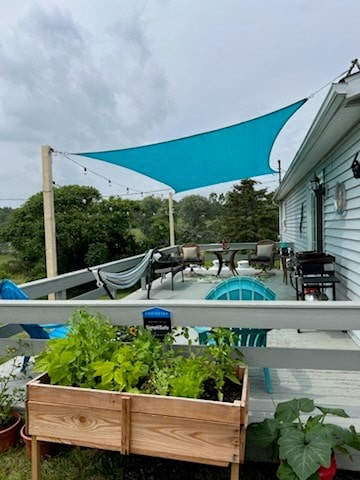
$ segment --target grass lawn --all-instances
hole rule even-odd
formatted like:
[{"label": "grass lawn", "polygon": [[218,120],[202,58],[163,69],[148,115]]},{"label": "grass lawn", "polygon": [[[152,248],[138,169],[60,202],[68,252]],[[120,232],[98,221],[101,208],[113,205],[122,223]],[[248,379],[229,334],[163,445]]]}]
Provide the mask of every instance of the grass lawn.
[{"label": "grass lawn", "polygon": [[[230,469],[226,468],[168,460],[151,457],[145,457],[133,455],[123,456],[116,452],[58,445],[58,454],[43,462],[41,468],[42,480],[191,480],[230,480]],[[20,445],[16,448],[6,453],[0,454],[0,480],[29,480],[31,476],[31,465],[26,453],[24,446]],[[241,466],[240,480],[267,480],[276,479],[277,464],[248,462]],[[337,471],[336,480],[360,480],[360,472]]]},{"label": "grass lawn", "polygon": [[[130,456],[122,456],[118,453],[100,450],[58,445],[59,451],[57,455],[43,462],[41,468],[42,480],[132,480],[183,480],[187,479],[196,480],[230,480],[230,469],[226,468],[161,459],[152,457]],[[31,476],[31,464],[26,454],[25,447],[21,446],[0,455],[0,480],[29,480]],[[269,464],[264,464],[249,463],[241,468],[241,480],[268,480],[276,477],[269,469]],[[274,471],[277,466],[270,465]]]}]

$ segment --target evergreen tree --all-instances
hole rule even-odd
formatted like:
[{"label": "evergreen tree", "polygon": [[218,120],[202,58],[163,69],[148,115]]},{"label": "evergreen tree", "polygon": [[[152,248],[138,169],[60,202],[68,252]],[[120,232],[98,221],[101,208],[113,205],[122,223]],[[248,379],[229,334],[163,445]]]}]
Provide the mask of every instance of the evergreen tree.
[{"label": "evergreen tree", "polygon": [[227,194],[226,199],[226,217],[224,235],[227,240],[233,242],[246,242],[257,241],[263,239],[277,240],[278,236],[278,209],[277,205],[273,203],[273,193],[267,193],[266,189],[254,189],[257,182],[251,179],[244,179],[239,185],[235,185],[232,191]]}]

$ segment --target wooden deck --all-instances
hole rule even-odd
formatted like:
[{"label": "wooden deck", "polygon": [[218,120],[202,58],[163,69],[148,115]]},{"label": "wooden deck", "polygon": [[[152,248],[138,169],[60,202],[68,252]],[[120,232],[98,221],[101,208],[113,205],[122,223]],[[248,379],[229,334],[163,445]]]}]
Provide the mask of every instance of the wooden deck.
[{"label": "wooden deck", "polygon": [[[312,397],[319,405],[344,408],[349,415],[349,419],[336,420],[333,422],[345,425],[353,424],[360,432],[360,372],[354,371],[335,371],[331,370],[270,368],[273,390],[273,395],[266,392],[264,376],[261,368],[250,367],[250,401],[249,422],[258,421],[273,413],[277,404],[282,401],[296,397]],[[359,350],[359,346],[354,342],[348,333],[334,330],[324,331],[304,330],[300,333],[293,329],[272,329],[268,335],[268,345],[289,348],[289,359],[291,355],[291,347],[318,348],[348,350]],[[156,280],[153,284],[151,291],[151,300],[155,300],[203,299],[208,291],[220,280],[215,275],[203,274],[190,274],[186,271],[184,283],[181,279],[181,274],[177,274],[174,280],[174,290],[171,290],[171,282],[170,278]],[[265,284],[276,293],[278,300],[296,300],[295,291],[290,284],[286,285],[283,281],[282,271],[274,271],[275,275],[268,278],[263,278]],[[360,471],[360,455],[355,454],[353,462],[342,456],[337,456],[339,468]],[[147,290],[138,290],[125,298],[129,300],[146,300]],[[253,451],[247,448],[247,459],[263,460],[267,457],[259,456],[259,451]],[[33,377],[30,370],[26,377],[19,375],[17,384],[23,384]],[[231,274],[224,269],[222,273],[222,278]],[[247,270],[239,273],[249,273]]]},{"label": "wooden deck", "polygon": [[[259,421],[268,416],[272,415],[278,403],[292,398],[311,397],[318,405],[343,408],[350,415],[350,419],[334,419],[333,423],[345,426],[352,425],[360,432],[360,372],[350,371],[331,371],[312,369],[270,369],[273,389],[273,394],[269,394],[266,389],[264,375],[261,368],[249,368],[250,386],[249,422]],[[300,334],[294,329],[271,330],[268,335],[268,346],[288,347],[291,356],[291,347],[315,348],[329,348],[349,350],[356,350],[360,348],[353,340],[347,332],[302,330]],[[188,270],[182,283],[180,274],[176,275],[174,282],[175,286],[172,292],[169,278],[161,279],[154,282],[151,292],[151,299],[203,299],[207,293],[220,279],[214,275],[190,274]],[[270,288],[275,292],[277,300],[296,300],[296,293],[292,285],[283,283],[283,271],[274,270],[275,275],[268,278],[259,278]],[[360,456],[355,452],[352,461],[345,457],[338,455],[337,460],[339,468],[360,471]],[[247,449],[247,459],[264,460],[268,458],[260,456],[258,450]],[[141,299],[146,299],[146,292],[138,290],[126,298]],[[225,270],[221,275],[221,281],[231,274]]]}]

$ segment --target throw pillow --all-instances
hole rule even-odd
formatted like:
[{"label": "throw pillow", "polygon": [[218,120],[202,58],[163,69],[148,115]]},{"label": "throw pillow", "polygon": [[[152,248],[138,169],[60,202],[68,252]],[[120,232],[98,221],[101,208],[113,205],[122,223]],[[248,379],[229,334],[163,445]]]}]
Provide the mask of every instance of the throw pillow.
[{"label": "throw pillow", "polygon": [[197,248],[198,247],[183,247],[183,257],[185,261],[189,261],[198,259]]},{"label": "throw pillow", "polygon": [[257,256],[263,258],[270,258],[272,254],[273,250],[273,245],[269,244],[271,245],[261,245],[257,246]]}]

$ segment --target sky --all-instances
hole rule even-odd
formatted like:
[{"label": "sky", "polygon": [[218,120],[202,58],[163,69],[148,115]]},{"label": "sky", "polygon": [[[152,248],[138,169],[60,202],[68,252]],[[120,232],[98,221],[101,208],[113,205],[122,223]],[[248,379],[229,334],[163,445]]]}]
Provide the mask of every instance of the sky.
[{"label": "sky", "polygon": [[[32,195],[42,190],[41,145],[50,145],[55,151],[53,158],[53,178],[57,186],[74,184],[95,186],[105,198],[112,195],[135,199],[151,194],[167,196],[171,188],[125,169],[85,157],[71,156],[68,152],[109,150],[154,143],[217,129],[263,115],[307,97],[308,101],[287,123],[280,133],[271,151],[270,166],[276,170],[280,159],[282,176],[290,164],[330,87],[331,82],[339,79],[351,67],[351,61],[360,55],[358,28],[360,5],[358,0],[58,0],[1,0],[0,31],[0,187],[0,207],[19,207]],[[211,192],[224,193],[239,181],[174,194],[175,201],[190,193],[208,196]],[[261,188],[275,189],[278,184],[278,174],[256,178]]]}]

